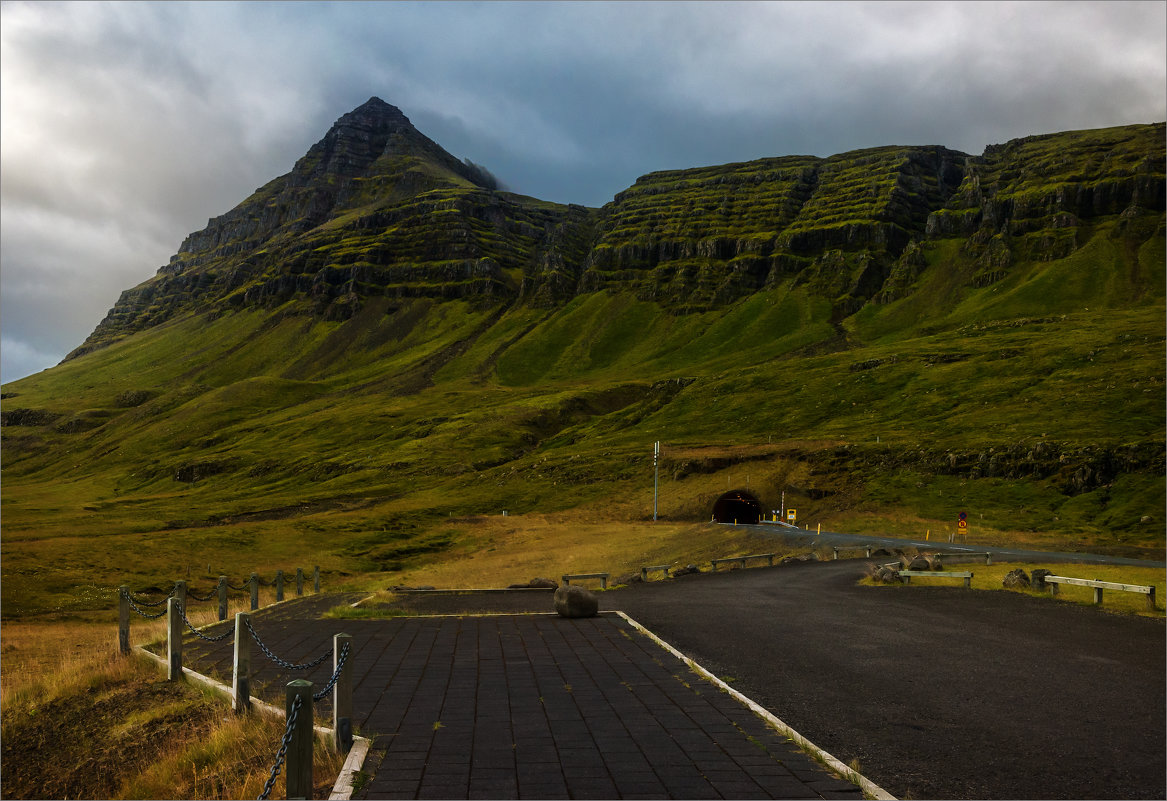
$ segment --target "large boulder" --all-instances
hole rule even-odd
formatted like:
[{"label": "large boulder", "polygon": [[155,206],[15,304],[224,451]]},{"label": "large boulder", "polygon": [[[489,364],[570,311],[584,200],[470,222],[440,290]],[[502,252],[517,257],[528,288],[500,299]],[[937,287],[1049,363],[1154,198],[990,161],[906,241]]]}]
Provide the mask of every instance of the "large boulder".
[{"label": "large boulder", "polygon": [[910,571],[927,571],[933,569],[928,559],[925,555],[916,555],[909,560],[906,569]]},{"label": "large boulder", "polygon": [[1031,586],[1030,578],[1023,569],[1018,568],[1009,572],[1003,579],[1003,587],[1013,589],[1025,589]]},{"label": "large boulder", "polygon": [[686,575],[699,573],[701,572],[699,567],[693,564],[689,564],[673,571],[672,574],[675,577],[680,577]]},{"label": "large boulder", "polygon": [[560,616],[570,618],[582,618],[595,616],[598,612],[598,599],[595,594],[581,587],[568,585],[557,588],[554,594],[554,608]]},{"label": "large boulder", "polygon": [[1044,590],[1048,587],[1045,581],[1045,576],[1053,575],[1052,571],[1041,568],[1037,568],[1032,571],[1031,576],[1031,586],[1033,589]]}]

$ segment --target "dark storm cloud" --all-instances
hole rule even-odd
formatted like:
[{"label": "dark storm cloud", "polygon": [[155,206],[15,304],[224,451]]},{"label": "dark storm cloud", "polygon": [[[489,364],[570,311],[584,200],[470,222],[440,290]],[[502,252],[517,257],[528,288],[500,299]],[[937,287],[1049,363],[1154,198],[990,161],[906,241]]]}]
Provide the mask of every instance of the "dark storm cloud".
[{"label": "dark storm cloud", "polygon": [[374,95],[400,107],[421,130],[456,155],[485,165],[514,191],[562,202],[601,205],[645,172],[797,153],[824,155],[883,144],[942,144],[971,153],[1016,136],[1164,119],[1167,90],[1163,3],[585,3],[254,3],[4,4],[0,75],[3,131],[0,246],[1,364],[4,381],[50,365],[83,340],[123,290],[145,279],[176,250],[183,237],[289,168],[337,117]]}]

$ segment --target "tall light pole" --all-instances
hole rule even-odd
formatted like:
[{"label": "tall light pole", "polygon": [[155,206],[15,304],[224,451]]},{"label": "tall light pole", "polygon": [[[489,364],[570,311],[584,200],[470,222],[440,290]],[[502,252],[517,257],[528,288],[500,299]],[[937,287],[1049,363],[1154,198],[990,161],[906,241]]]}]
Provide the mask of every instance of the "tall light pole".
[{"label": "tall light pole", "polygon": [[656,441],[654,451],[654,506],[653,521],[657,521],[659,473],[659,468],[658,464],[660,448],[660,442]]}]

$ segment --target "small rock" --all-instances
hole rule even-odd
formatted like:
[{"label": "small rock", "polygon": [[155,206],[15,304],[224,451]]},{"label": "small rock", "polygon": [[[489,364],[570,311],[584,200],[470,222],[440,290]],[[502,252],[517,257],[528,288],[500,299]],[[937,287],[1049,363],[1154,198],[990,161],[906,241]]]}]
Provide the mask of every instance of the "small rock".
[{"label": "small rock", "polygon": [[530,580],[527,586],[531,588],[546,589],[558,589],[559,585],[557,581],[547,578],[541,577],[537,577]]},{"label": "small rock", "polygon": [[1042,590],[1046,589],[1047,585],[1045,581],[1045,576],[1053,575],[1052,571],[1041,568],[1037,568],[1032,571],[1031,578],[1031,584],[1032,588]]},{"label": "small rock", "polygon": [[890,556],[891,554],[889,551],[883,548],[878,548],[871,553],[872,557]]},{"label": "small rock", "polygon": [[1006,574],[1003,580],[1003,586],[1006,588],[1018,589],[1029,588],[1031,585],[1030,578],[1023,569],[1017,568]]},{"label": "small rock", "polygon": [[901,579],[897,570],[886,566],[878,569],[873,577],[877,581],[884,584],[899,583]]},{"label": "small rock", "polygon": [[598,612],[598,599],[595,594],[581,587],[568,585],[557,588],[554,595],[554,609],[560,616],[570,618],[581,618],[595,616]]},{"label": "small rock", "polygon": [[678,577],[691,574],[700,573],[700,569],[696,565],[690,564],[672,571],[673,577]]}]

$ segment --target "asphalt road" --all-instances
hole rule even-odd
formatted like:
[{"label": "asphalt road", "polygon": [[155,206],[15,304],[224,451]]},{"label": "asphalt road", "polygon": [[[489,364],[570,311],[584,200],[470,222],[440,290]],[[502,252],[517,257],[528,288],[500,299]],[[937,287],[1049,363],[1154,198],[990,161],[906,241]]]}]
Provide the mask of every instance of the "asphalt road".
[{"label": "asphalt road", "polygon": [[865,560],[843,560],[697,575],[602,593],[602,610],[621,609],[844,762],[857,758],[863,773],[896,796],[906,798],[1167,798],[1167,664],[1164,622],[1011,593],[966,591],[958,587],[862,587],[856,583]]},{"label": "asphalt road", "polygon": [[873,535],[859,535],[836,532],[802,530],[780,524],[758,524],[747,527],[772,536],[783,543],[797,547],[834,547],[871,545],[887,548],[925,548],[946,553],[968,552],[979,553],[991,552],[996,559],[1026,561],[1030,560],[1157,567],[1167,567],[1167,561],[1141,559],[1076,552],[1039,551],[979,545],[972,543],[950,543],[934,540],[904,539]]}]

